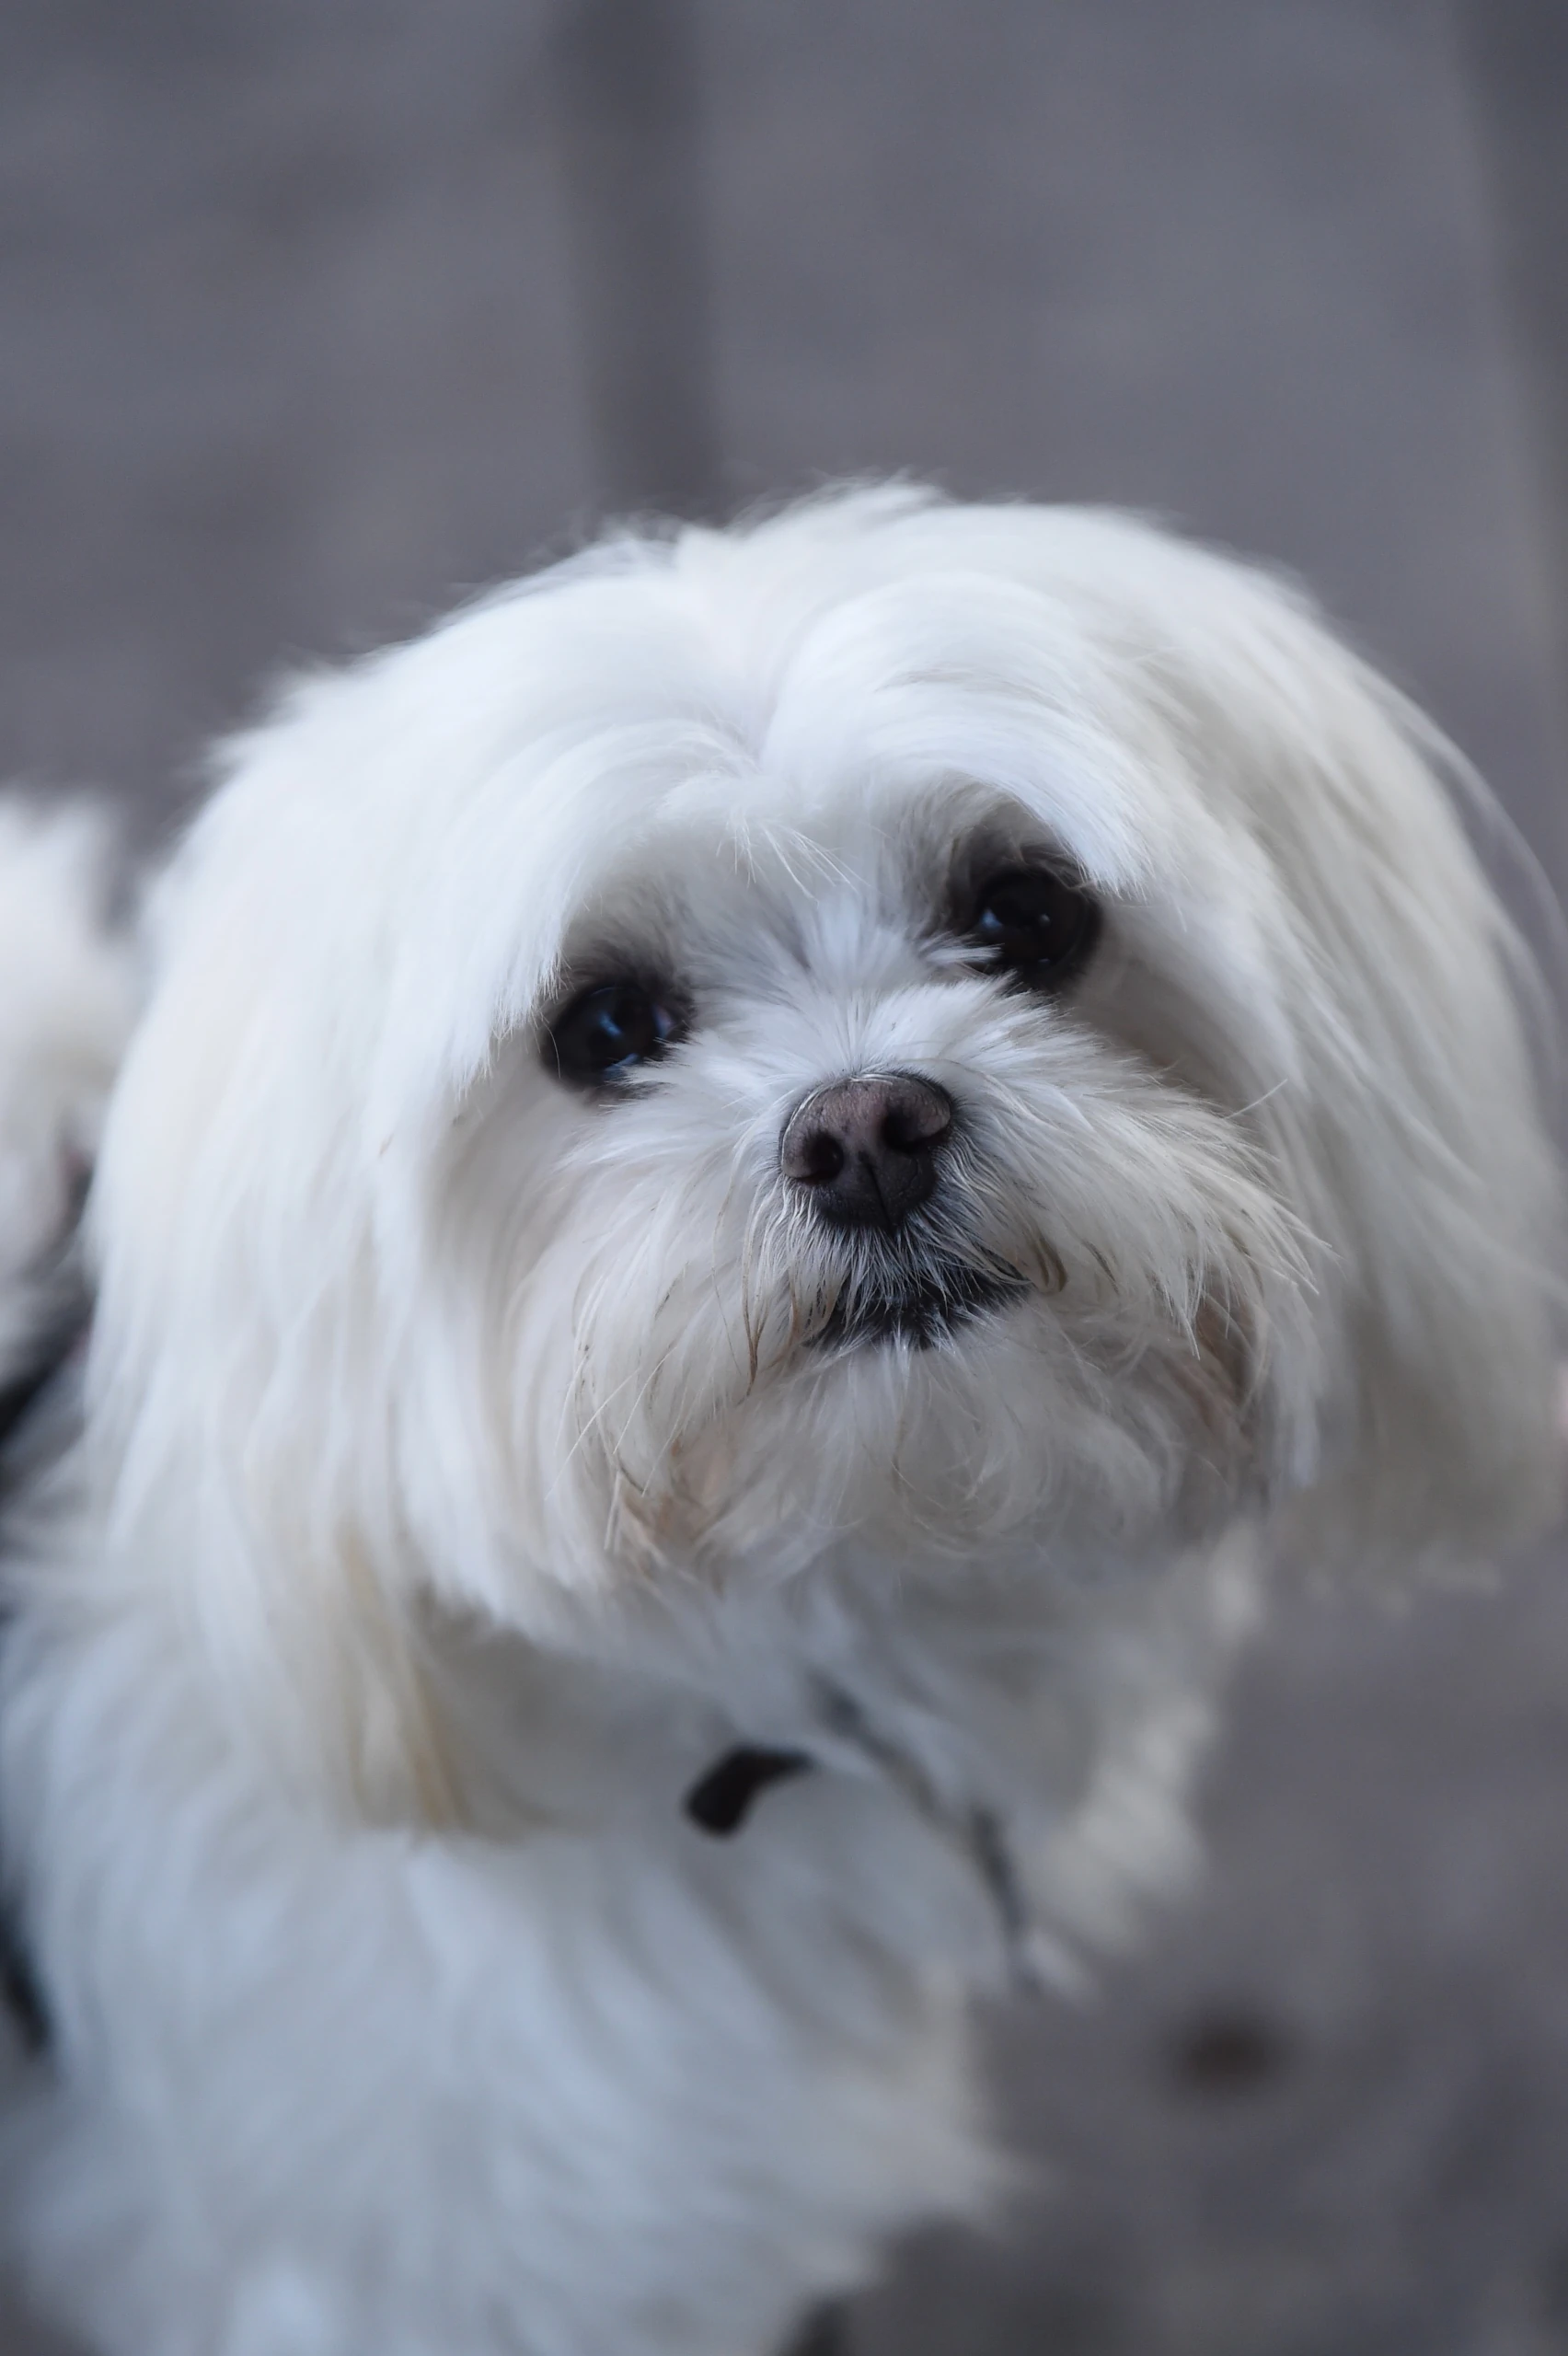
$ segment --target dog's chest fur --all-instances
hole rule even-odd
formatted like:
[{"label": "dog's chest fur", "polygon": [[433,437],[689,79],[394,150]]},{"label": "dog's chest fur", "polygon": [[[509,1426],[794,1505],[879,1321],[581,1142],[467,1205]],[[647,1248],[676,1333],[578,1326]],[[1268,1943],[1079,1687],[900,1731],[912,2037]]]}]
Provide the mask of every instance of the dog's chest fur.
[{"label": "dog's chest fur", "polygon": [[[75,2085],[66,2106],[42,2073],[12,2127],[9,2192],[52,2302],[109,2349],[463,2351],[764,2351],[808,2297],[862,2278],[890,2228],[982,2202],[991,2177],[967,2050],[966,1996],[1064,1968],[1074,1934],[1113,1932],[1136,1888],[1178,1860],[1176,1753],[1189,1751],[1245,1576],[1237,1547],[1055,1613],[1048,1627],[958,1608],[851,1612],[840,1589],[815,1611],[780,1606],[716,1634],[702,1677],[636,1673],[455,1637],[439,1667],[445,1714],[468,1703],[458,1751],[478,1831],[341,1831],[280,1797],[140,1617],[101,1621],[90,1641],[38,1607],[15,1625],[6,1654],[5,1762],[34,1944]],[[712,1838],[683,1804],[706,1770],[745,1741],[790,1742],[813,1764],[757,1796],[731,1838]],[[1022,1923],[1009,1920],[979,1825],[1002,1837]]]}]

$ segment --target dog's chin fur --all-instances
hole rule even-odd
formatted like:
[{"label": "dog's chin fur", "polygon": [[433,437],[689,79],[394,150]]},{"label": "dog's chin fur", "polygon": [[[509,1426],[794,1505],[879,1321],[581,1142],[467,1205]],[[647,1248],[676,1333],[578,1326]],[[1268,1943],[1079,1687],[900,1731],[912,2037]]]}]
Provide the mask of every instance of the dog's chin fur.
[{"label": "dog's chin fur", "polygon": [[[0,1719],[6,1871],[54,2041],[17,2096],[0,2203],[36,2294],[110,2356],[764,2354],[808,2300],[864,2278],[885,2235],[923,2214],[970,2212],[996,2184],[965,2063],[965,2001],[988,1986],[1066,1976],[1186,1859],[1181,1789],[1264,1554],[1376,1571],[1493,1548],[1553,1510],[1556,1188],[1515,999],[1526,969],[1444,790],[1458,765],[1426,725],[1274,582],[1115,515],[953,505],[903,488],[837,494],[730,531],[617,537],[339,676],[306,679],[220,757],[215,792],[152,895],[147,997],[110,1101],[87,1230],[98,1305],[75,1431],[12,1531]],[[119,1043],[126,950],[70,918],[74,965],[24,1041],[0,1034],[0,1170],[30,1172],[0,1244],[0,1342],[25,1363],[29,1292]],[[895,1231],[831,1225],[779,1164],[783,1125],[824,1083],[911,1072],[953,1107],[936,1187]],[[966,890],[1021,860],[1072,874],[1100,910],[1092,954],[1055,989],[990,968],[967,935]],[[674,1009],[669,1051],[593,1089],[564,1077],[551,1026],[576,992],[630,976]],[[798,1765],[722,1845],[682,1812],[705,1770],[741,1748]],[[41,837],[0,813],[0,910]]]}]

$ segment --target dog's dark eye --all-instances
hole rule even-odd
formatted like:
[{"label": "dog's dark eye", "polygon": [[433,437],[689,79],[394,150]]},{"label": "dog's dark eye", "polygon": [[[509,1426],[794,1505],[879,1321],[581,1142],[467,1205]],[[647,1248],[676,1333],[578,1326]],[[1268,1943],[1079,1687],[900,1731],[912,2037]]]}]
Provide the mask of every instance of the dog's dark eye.
[{"label": "dog's dark eye", "polygon": [[967,933],[974,944],[986,952],[986,966],[1006,971],[1031,987],[1055,987],[1075,974],[1086,961],[1099,931],[1100,913],[1097,902],[1080,883],[1042,865],[1013,868],[993,875],[976,893]]},{"label": "dog's dark eye", "polygon": [[547,1038],[546,1059],[564,1080],[593,1085],[620,1076],[639,1065],[658,1058],[677,1034],[676,1016],[644,986],[628,979],[594,986],[571,1001],[553,1022]]}]

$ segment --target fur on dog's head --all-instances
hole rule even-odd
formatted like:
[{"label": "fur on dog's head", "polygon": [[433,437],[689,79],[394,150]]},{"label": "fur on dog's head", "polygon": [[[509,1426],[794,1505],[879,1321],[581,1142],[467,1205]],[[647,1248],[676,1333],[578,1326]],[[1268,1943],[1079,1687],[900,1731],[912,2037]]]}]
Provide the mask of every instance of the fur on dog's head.
[{"label": "fur on dog's head", "polygon": [[363,1778],[398,1773],[412,1687],[404,1619],[426,1594],[537,1631],[633,1589],[778,1578],[850,1548],[961,1577],[965,1561],[1144,1553],[1246,1508],[1289,1511],[1316,1545],[1372,1551],[1479,1542],[1540,1516],[1556,1486],[1547,1282],[1556,1195],[1510,984],[1511,939],[1435,773],[1442,751],[1414,715],[1274,582],[1114,514],[949,505],[901,488],[836,495],[736,530],[620,538],[460,613],[415,644],[294,687],[266,724],[229,747],[221,785],[163,888],[155,990],[112,1109],[95,1213],[103,1288],[90,1386],[128,1548],[193,1569],[202,1623],[246,1678],[268,1663]]}]

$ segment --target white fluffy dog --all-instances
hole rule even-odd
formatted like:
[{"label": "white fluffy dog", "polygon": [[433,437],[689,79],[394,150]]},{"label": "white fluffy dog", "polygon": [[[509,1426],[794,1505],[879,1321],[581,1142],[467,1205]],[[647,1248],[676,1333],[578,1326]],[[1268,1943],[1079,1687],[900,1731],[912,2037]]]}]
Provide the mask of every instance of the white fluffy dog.
[{"label": "white fluffy dog", "polygon": [[[813,2299],[863,2280],[891,2230],[980,2205],[996,2184],[965,2045],[974,1993],[1063,1975],[1184,1859],[1181,1786],[1262,1554],[1359,1565],[1484,1548],[1551,1512],[1558,1483],[1551,1333],[1557,1192],[1516,1005],[1514,944],[1443,789],[1453,762],[1424,722],[1274,582],[1113,514],[944,503],[903,488],[834,495],[732,531],[617,537],[339,676],[305,678],[222,757],[220,785],[151,898],[144,1000],[109,1103],[86,1232],[97,1307],[88,1351],[20,1433],[0,1706],[12,1992],[41,2050],[13,2069],[4,2215],[34,2294],[97,2350],[140,2356],[765,2356]],[[0,1265],[37,1261],[124,1021],[121,953],[69,914],[0,939],[5,991],[63,977],[18,1034],[0,1000]],[[0,908],[45,909],[83,850],[19,817],[0,837]]]}]

